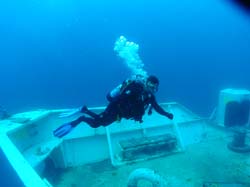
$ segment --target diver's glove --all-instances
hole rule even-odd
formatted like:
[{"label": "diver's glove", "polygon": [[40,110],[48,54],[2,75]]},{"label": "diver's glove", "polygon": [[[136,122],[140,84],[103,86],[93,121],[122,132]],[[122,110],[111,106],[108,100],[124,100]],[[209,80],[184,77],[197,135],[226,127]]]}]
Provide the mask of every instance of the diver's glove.
[{"label": "diver's glove", "polygon": [[167,113],[166,116],[167,117],[171,120],[173,120],[174,116],[172,113]]},{"label": "diver's glove", "polygon": [[70,117],[80,112],[81,112],[82,108],[83,107],[79,107],[79,108],[70,109],[65,112],[59,114],[59,117],[62,118]]},{"label": "diver's glove", "polygon": [[66,135],[70,132],[72,131],[73,127],[70,123],[66,123],[62,125],[55,130],[53,132],[54,136],[59,137],[57,138],[61,138]]}]

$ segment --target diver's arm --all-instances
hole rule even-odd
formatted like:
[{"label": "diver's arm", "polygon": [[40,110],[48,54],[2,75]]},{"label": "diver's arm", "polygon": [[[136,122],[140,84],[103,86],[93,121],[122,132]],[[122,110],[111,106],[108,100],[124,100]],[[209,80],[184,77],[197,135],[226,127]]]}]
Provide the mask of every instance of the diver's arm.
[{"label": "diver's arm", "polygon": [[174,116],[172,115],[174,114],[165,111],[156,101],[155,96],[154,98],[153,94],[150,100],[152,102],[150,102],[152,106],[156,111],[157,112],[160,114],[165,116],[172,120]]}]

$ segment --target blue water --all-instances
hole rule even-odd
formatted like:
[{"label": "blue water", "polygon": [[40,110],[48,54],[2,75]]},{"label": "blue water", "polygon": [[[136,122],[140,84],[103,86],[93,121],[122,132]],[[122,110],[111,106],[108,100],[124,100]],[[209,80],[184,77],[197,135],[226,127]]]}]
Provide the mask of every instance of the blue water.
[{"label": "blue water", "polygon": [[250,65],[250,17],[238,7],[226,0],[189,0],[185,1],[165,0],[148,1],[144,0],[109,0],[105,1],[97,0],[11,0],[1,1],[0,12],[0,104],[11,112],[18,112],[38,108],[52,108],[73,107],[85,104],[90,106],[105,105],[107,102],[105,98],[106,93],[123,80],[129,76],[129,71],[125,64],[118,58],[113,50],[115,40],[121,35],[127,36],[128,40],[136,42],[140,45],[139,53],[149,74],[156,74],[160,79],[160,87],[157,97],[159,102],[174,101],[181,103],[200,115],[208,116],[217,103],[219,90],[230,87],[250,89],[250,79],[249,75]]}]

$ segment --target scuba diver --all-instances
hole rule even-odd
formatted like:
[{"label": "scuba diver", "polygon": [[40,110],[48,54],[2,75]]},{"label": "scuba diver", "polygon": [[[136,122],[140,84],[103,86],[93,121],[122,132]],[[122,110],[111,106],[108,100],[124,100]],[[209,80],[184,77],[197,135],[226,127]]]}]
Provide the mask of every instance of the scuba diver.
[{"label": "scuba diver", "polygon": [[97,128],[101,126],[105,127],[111,124],[116,121],[120,121],[122,118],[135,120],[141,123],[143,122],[142,118],[145,113],[145,111],[149,106],[148,115],[152,115],[152,109],[156,110],[160,114],[172,120],[173,118],[173,114],[165,111],[159,105],[156,101],[154,94],[158,91],[159,81],[156,76],[149,76],[145,81],[138,79],[126,80],[116,88],[107,95],[109,103],[103,112],[97,114],[91,111],[85,106],[77,109],[71,112],[61,114],[61,117],[68,117],[77,113],[80,112],[88,115],[88,117],[84,115],[73,121],[64,124],[59,127],[53,131],[54,136],[61,138],[70,132],[75,127],[82,122],[86,123],[93,128]]}]

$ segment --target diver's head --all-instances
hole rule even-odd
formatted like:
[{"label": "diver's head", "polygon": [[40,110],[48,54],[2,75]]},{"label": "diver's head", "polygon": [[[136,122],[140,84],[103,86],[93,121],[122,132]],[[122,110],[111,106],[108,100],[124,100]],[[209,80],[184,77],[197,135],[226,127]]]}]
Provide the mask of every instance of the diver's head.
[{"label": "diver's head", "polygon": [[151,92],[154,93],[156,93],[158,90],[159,83],[159,79],[155,76],[152,75],[148,77],[146,83],[146,89]]}]

